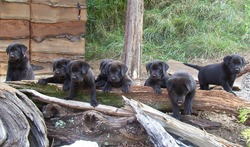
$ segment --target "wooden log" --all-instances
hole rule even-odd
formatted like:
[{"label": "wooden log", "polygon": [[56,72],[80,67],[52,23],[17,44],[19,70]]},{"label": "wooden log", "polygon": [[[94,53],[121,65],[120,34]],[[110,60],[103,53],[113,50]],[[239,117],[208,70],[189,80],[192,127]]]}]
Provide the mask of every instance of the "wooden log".
[{"label": "wooden log", "polygon": [[213,146],[222,147],[227,146],[240,147],[240,145],[232,143],[222,138],[218,137],[215,136],[197,128],[177,120],[172,117],[153,108],[132,99],[130,100],[127,98],[123,96],[123,99],[127,102],[125,103],[131,106],[132,103],[133,107],[132,105],[133,109],[136,106],[143,110],[145,114],[146,113],[159,122],[164,128],[171,133],[175,134],[182,137],[187,140],[195,144],[196,145],[204,147],[209,147]]},{"label": "wooden log", "polygon": [[77,113],[72,113],[64,116],[51,119],[48,119],[46,123],[48,128],[48,136],[54,139],[54,146],[60,146],[64,144],[69,144],[74,142],[77,140],[85,140],[97,142],[101,146],[153,146],[148,137],[145,131],[141,125],[136,120],[134,116],[129,117],[125,117],[111,116],[97,111],[91,110]]},{"label": "wooden log", "polygon": [[[234,144],[223,139],[219,137],[216,137],[197,128],[179,121],[171,117],[166,114],[152,108],[146,105],[139,102],[139,103],[133,100],[131,100],[134,105],[135,106],[139,106],[141,109],[159,122],[170,132],[179,136],[180,136],[196,145],[201,146],[207,147],[212,146],[239,146],[241,145]],[[74,105],[74,108],[85,110],[96,110],[105,114],[111,115],[128,116],[132,116],[133,113],[130,112],[131,108],[125,107],[125,109],[114,108],[109,106],[99,105],[98,106],[94,108],[88,103],[79,102],[70,100],[63,100],[56,98],[50,97],[39,93],[33,90],[24,89],[20,91],[31,94],[35,97],[47,103],[56,103],[60,105],[65,107],[69,107],[69,105],[72,109]],[[58,128],[52,127],[50,130],[55,133],[55,131],[58,131]],[[94,124],[92,120],[98,120],[102,122],[99,116],[97,119],[90,119],[92,118],[88,119]],[[124,98],[125,101],[131,105],[128,99]],[[62,139],[70,139],[64,135]],[[81,136],[76,136],[79,138],[77,139],[82,139]],[[70,118],[72,118],[72,114],[70,114]],[[74,128],[76,124],[77,123],[74,123]],[[61,126],[64,128],[65,125]],[[70,134],[68,131],[67,135]],[[75,122],[75,119],[72,120]],[[52,126],[56,126],[54,125],[49,125]],[[125,124],[127,123],[123,123],[121,124]],[[85,129],[83,130],[87,130],[89,129]],[[54,124],[56,123],[55,121]],[[97,127],[92,127],[95,128]]]},{"label": "wooden log", "polygon": [[23,3],[27,3],[31,1],[29,0],[1,0],[1,2],[12,2]]},{"label": "wooden log", "polygon": [[46,5],[38,4],[31,4],[31,21],[34,22],[52,23],[68,21],[75,21],[80,20],[85,21],[87,20],[87,13],[85,8],[81,8],[81,12],[80,17],[78,20],[79,9],[78,8],[74,8],[60,7],[54,8]]},{"label": "wooden log", "polygon": [[80,3],[81,7],[86,8],[86,0],[69,0],[71,1],[67,0],[32,0],[32,3],[41,4],[43,4],[55,7],[76,7],[78,2]]},{"label": "wooden log", "polygon": [[4,2],[0,1],[0,19],[18,19],[29,20],[30,18],[30,8],[29,4],[23,3],[14,3]]},{"label": "wooden log", "polygon": [[5,139],[0,141],[0,146],[42,146],[48,146],[47,131],[46,126],[41,113],[34,103],[25,95],[19,91],[1,82],[0,83],[0,101],[1,105],[0,109],[1,121],[4,123],[0,123],[0,128],[4,128],[6,132],[8,137]]},{"label": "wooden log", "polygon": [[29,38],[30,33],[29,26],[29,21],[27,20],[4,20],[0,19],[0,31],[1,29],[0,35],[0,39],[18,39]]},{"label": "wooden log", "polygon": [[80,20],[80,21],[59,22],[60,23],[31,23],[31,36],[35,41],[40,42],[41,42],[47,38],[54,38],[60,35],[76,36],[80,36],[84,35],[85,31],[85,29],[86,21],[84,21]]},{"label": "wooden log", "polygon": [[[132,98],[146,104],[156,109],[164,112],[169,111],[167,112],[172,112],[172,108],[168,93],[166,89],[162,89],[162,94],[158,95],[154,93],[153,89],[150,87],[133,85],[135,86],[131,86],[130,93],[126,94],[122,93],[120,89],[114,89],[109,93],[104,93],[98,89],[97,94],[97,100],[102,104],[109,105],[117,107],[121,107],[124,105],[124,101],[122,99],[122,95],[127,96],[125,97]],[[193,109],[195,112],[200,111],[207,110],[207,111],[224,113],[238,117],[240,108],[246,108],[250,109],[250,102],[235,96],[234,95],[223,90],[212,90],[208,91],[204,90],[197,90],[196,96],[195,96],[193,104]],[[27,89],[31,88],[36,90],[47,95],[59,97],[64,97],[68,94],[57,89],[61,89],[61,85],[57,88],[50,85],[38,85],[32,82],[26,81],[20,81],[16,82],[7,82],[13,86],[20,86]],[[79,91],[76,96],[76,100],[88,102],[89,100],[89,93],[85,91]]]}]

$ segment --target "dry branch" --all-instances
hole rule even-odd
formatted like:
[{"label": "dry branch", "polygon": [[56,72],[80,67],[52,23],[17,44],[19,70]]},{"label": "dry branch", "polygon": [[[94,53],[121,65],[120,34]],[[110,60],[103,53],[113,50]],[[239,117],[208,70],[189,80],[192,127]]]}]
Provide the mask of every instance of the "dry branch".
[{"label": "dry branch", "polygon": [[128,98],[124,97],[123,98],[129,106],[132,102],[134,104],[132,105],[137,105],[141,109],[147,114],[158,121],[167,131],[176,135],[180,136],[185,139],[199,146],[206,147],[216,146],[219,147],[232,146],[236,147],[241,145],[238,145],[230,142],[226,140],[208,133],[188,124],[186,124],[182,122],[177,120],[172,117],[157,110],[142,103],[138,102],[134,100],[129,100]]}]

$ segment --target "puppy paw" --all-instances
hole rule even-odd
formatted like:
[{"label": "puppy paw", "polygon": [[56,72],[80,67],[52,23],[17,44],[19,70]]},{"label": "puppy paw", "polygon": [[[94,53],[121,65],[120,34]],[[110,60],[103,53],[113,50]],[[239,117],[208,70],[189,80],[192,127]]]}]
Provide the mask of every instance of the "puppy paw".
[{"label": "puppy paw", "polygon": [[68,96],[63,99],[69,100],[72,100],[73,98]]},{"label": "puppy paw", "polygon": [[107,86],[106,85],[103,89],[103,92],[108,93],[111,91],[111,87]]},{"label": "puppy paw", "polygon": [[38,84],[42,85],[46,85],[47,83],[48,82],[44,79],[39,79],[38,82]]},{"label": "puppy paw", "polygon": [[99,103],[95,100],[91,100],[90,105],[91,103],[91,106],[95,107],[99,105]]},{"label": "puppy paw", "polygon": [[157,94],[161,94],[161,89],[159,88],[154,88],[154,92]]},{"label": "puppy paw", "polygon": [[96,87],[99,88],[104,86],[105,84],[105,82],[103,81],[98,81],[100,82],[96,82]]},{"label": "puppy paw", "polygon": [[183,110],[184,115],[191,115],[192,113],[192,109],[188,108],[190,109],[185,109],[184,107],[184,112]]},{"label": "puppy paw", "polygon": [[129,93],[130,87],[128,86],[123,86],[121,90],[122,90],[123,93]]}]

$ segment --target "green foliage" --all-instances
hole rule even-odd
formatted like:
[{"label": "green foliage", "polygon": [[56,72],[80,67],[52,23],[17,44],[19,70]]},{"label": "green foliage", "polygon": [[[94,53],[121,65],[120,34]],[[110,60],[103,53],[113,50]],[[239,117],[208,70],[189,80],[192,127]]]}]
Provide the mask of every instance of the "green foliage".
[{"label": "green foliage", "polygon": [[[238,118],[241,120],[238,120],[242,123],[245,123],[248,118],[249,118],[250,114],[250,109],[246,109],[244,108],[239,110],[240,114]],[[248,147],[250,147],[250,129],[249,128],[247,129],[242,132],[241,133],[244,138],[246,141],[248,145]]]},{"label": "green foliage", "polygon": [[[144,8],[142,55],[142,60],[144,62],[154,59],[164,60],[173,59],[183,61],[194,58],[214,58],[223,56],[227,54],[237,53],[241,53],[249,50],[250,46],[250,0],[224,0],[220,1],[208,0],[199,1],[195,0],[182,0],[178,1],[172,0],[144,0]],[[87,11],[88,15],[87,30],[85,37],[86,39],[86,59],[120,58],[123,48],[124,30],[127,0],[92,0],[87,2]]]},{"label": "green foliage", "polygon": [[248,118],[249,118],[250,114],[250,109],[246,109],[244,108],[239,110],[240,113],[238,117],[240,120],[238,120],[242,123],[245,123]]}]

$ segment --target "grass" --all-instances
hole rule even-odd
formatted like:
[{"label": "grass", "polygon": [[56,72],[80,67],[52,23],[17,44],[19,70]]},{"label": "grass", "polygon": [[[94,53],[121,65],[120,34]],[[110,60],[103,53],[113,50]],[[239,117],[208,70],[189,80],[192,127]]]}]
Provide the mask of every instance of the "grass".
[{"label": "grass", "polygon": [[[250,47],[250,0],[223,0],[219,1],[209,0],[204,0],[200,1],[194,0],[181,0],[177,1],[173,0],[145,0],[145,2],[142,50],[142,61],[145,62],[155,59],[166,61],[169,59],[173,59],[181,61],[187,61],[194,58],[217,58],[229,54],[236,53],[240,54],[249,51]],[[87,1],[87,10],[88,14],[87,31],[85,36],[86,40],[86,52],[85,56],[87,60],[109,58],[120,59],[123,48],[124,30],[126,7],[126,0],[116,0],[112,1],[108,0],[93,0],[91,1]]]}]

